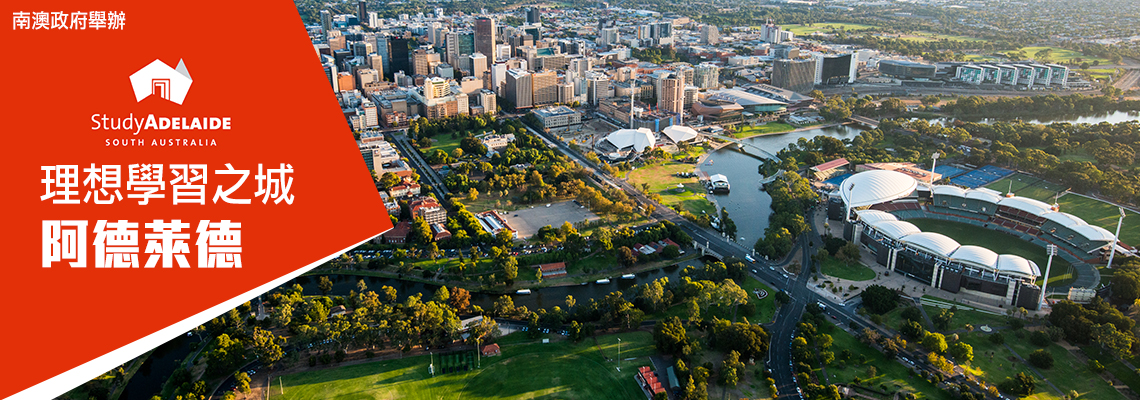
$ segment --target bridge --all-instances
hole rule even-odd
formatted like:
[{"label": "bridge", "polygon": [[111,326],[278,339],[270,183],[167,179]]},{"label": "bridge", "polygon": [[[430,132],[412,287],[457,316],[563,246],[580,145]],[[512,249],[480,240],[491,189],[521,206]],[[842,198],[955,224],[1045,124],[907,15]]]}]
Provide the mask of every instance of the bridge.
[{"label": "bridge", "polygon": [[874,129],[878,127],[879,121],[866,117],[857,115],[853,115],[848,119],[854,122],[868,127]]},{"label": "bridge", "polygon": [[708,136],[730,142],[736,145],[736,148],[743,153],[762,160],[770,159],[773,160],[779,160],[779,158],[767,151],[757,146],[732,137],[717,135],[708,135]]}]

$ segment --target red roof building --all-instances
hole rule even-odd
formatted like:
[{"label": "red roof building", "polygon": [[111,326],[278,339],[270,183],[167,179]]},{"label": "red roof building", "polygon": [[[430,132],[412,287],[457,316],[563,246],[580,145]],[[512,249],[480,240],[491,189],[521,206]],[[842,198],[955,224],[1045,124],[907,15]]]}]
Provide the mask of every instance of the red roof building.
[{"label": "red roof building", "polygon": [[557,277],[567,275],[565,262],[559,262],[557,263],[542,264],[537,267],[542,271],[543,278]]},{"label": "red roof building", "polygon": [[410,223],[406,221],[401,221],[390,230],[382,234],[385,242],[391,244],[401,244],[406,243],[408,235],[410,231]]},{"label": "red roof building", "polygon": [[811,167],[810,170],[813,174],[813,176],[816,180],[823,181],[841,173],[844,172],[843,167],[849,165],[849,161],[844,158],[839,158]]},{"label": "red roof building", "polygon": [[498,356],[501,355],[501,351],[499,345],[495,344],[490,344],[483,347],[481,350],[483,356],[486,357]]}]

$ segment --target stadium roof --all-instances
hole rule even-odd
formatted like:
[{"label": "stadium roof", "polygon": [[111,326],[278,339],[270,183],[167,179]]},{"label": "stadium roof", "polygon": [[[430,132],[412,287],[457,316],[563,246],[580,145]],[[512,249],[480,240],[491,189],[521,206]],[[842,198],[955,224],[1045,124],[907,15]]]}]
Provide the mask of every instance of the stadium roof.
[{"label": "stadium roof", "polygon": [[656,145],[656,138],[652,131],[646,128],[639,128],[637,129],[621,129],[613,132],[604,139],[618,149],[624,149],[632,146],[635,151],[642,152],[647,148]]},{"label": "stadium roof", "polygon": [[950,195],[962,197],[966,197],[966,190],[962,188],[956,186],[946,185],[935,185],[932,189],[933,194],[940,195]]},{"label": "stadium roof", "polygon": [[911,234],[921,233],[921,230],[911,223],[903,221],[889,221],[885,220],[876,222],[870,223],[876,230],[894,240],[898,240]]},{"label": "stadium roof", "polygon": [[670,125],[663,130],[662,133],[675,143],[680,143],[694,139],[698,136],[698,133],[693,129],[686,126]]},{"label": "stadium roof", "polygon": [[1000,205],[1024,211],[1033,215],[1042,216],[1047,213],[1053,211],[1051,206],[1049,204],[1033,199],[1014,196],[1016,197],[1007,197],[1002,199],[997,203]]},{"label": "stadium roof", "polygon": [[756,94],[737,89],[724,89],[717,91],[710,91],[709,99],[731,101],[745,107],[763,105],[788,105],[786,103]]},{"label": "stadium roof", "polygon": [[871,224],[880,221],[896,221],[899,219],[894,215],[884,211],[869,209],[855,211],[861,221]]},{"label": "stadium roof", "polygon": [[932,232],[920,232],[903,237],[900,241],[918,248],[947,258],[960,247],[959,243],[944,235]]},{"label": "stadium roof", "polygon": [[841,197],[846,205],[850,208],[866,206],[886,202],[907,196],[914,192],[917,187],[917,181],[913,178],[900,172],[883,170],[872,170],[853,175],[844,181],[840,190]]},{"label": "stadium roof", "polygon": [[1003,254],[998,256],[996,266],[998,271],[1006,273],[1020,275],[1030,277],[1037,277],[1041,275],[1039,268],[1035,263],[1022,257],[1008,254]]},{"label": "stadium roof", "polygon": [[976,199],[996,204],[1001,201],[1002,197],[999,193],[991,189],[980,188],[965,191],[965,197],[969,199]]},{"label": "stadium roof", "polygon": [[965,245],[958,248],[950,257],[951,260],[975,265],[988,268],[994,268],[997,263],[999,255],[991,250],[982,247],[970,245]]},{"label": "stadium roof", "polygon": [[1091,241],[1103,241],[1112,242],[1114,237],[1113,233],[1101,227],[1092,225],[1078,225],[1074,226],[1070,226],[1069,228]]},{"label": "stadium roof", "polygon": [[1044,215],[1043,217],[1051,221],[1064,226],[1072,227],[1080,225],[1088,225],[1085,221],[1080,218],[1064,212],[1052,212]]}]

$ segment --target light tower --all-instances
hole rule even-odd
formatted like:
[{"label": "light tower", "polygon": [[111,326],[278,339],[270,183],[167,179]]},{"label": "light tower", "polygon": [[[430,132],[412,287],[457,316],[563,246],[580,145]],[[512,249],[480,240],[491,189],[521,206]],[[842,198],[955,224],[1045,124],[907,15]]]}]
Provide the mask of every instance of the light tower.
[{"label": "light tower", "polygon": [[939,152],[936,152],[932,154],[932,164],[930,180],[930,185],[933,186],[934,171],[936,168],[937,159],[941,156]]},{"label": "light tower", "polygon": [[1057,246],[1051,244],[1046,246],[1047,251],[1049,258],[1048,258],[1045,276],[1041,289],[1041,293],[1039,297],[1039,301],[1038,310],[1042,309],[1046,292],[1052,260],[1057,251]]},{"label": "light tower", "polygon": [[1120,217],[1118,221],[1118,225],[1114,236],[1113,241],[1110,245],[1110,255],[1107,267],[1111,269],[1116,247],[1119,240],[1119,234],[1122,224],[1123,220],[1126,215],[1122,206],[1118,208],[1120,215]]},{"label": "light tower", "polygon": [[621,340],[622,339],[618,338],[618,354],[619,352],[617,371],[621,372],[620,371],[621,353],[620,343],[621,345]]}]

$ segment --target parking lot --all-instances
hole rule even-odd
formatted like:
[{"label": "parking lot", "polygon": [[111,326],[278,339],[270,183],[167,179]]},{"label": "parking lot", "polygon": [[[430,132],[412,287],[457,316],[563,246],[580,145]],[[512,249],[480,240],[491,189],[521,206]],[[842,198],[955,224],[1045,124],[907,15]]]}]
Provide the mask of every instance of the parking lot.
[{"label": "parking lot", "polygon": [[519,239],[525,239],[531,237],[543,226],[550,225],[555,228],[559,227],[565,222],[577,223],[586,220],[592,221],[600,218],[588,209],[577,206],[573,200],[556,203],[551,203],[548,207],[544,205],[536,205],[532,208],[527,208],[503,214],[509,225],[517,231]]}]

